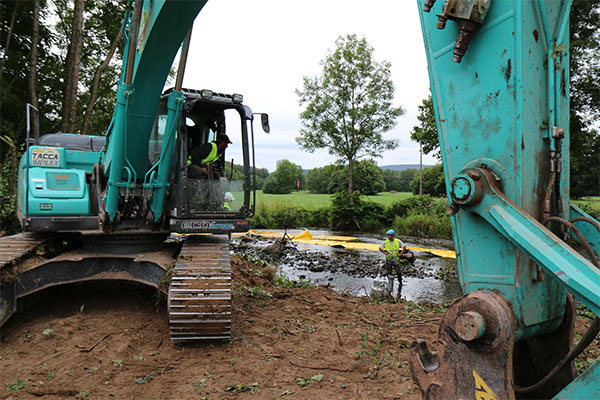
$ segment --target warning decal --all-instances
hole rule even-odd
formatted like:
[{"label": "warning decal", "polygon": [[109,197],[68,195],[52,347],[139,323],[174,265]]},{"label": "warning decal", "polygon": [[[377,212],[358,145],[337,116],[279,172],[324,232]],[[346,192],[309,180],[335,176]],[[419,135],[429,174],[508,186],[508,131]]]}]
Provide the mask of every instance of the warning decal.
[{"label": "warning decal", "polygon": [[36,148],[32,149],[32,155],[31,164],[32,166],[51,167],[57,167],[60,165],[59,158],[59,153],[57,149],[49,147],[44,148]]}]

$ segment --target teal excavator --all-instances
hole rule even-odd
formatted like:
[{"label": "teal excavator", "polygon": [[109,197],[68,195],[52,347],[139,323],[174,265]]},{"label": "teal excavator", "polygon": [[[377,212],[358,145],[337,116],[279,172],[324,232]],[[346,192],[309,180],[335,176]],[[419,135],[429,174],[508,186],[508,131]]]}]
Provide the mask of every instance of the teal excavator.
[{"label": "teal excavator", "polygon": [[[569,14],[572,0],[418,0],[419,10],[442,155],[461,285],[464,295],[449,307],[440,325],[436,351],[431,351],[427,343],[420,339],[411,344],[412,371],[425,399],[600,399],[600,364],[598,360],[580,375],[576,374],[572,361],[598,336],[600,304],[600,223],[569,202]],[[574,344],[574,323],[577,316],[576,305],[586,308],[592,320],[586,333]],[[583,255],[571,247],[577,240]]]},{"label": "teal excavator", "polygon": [[[599,334],[600,278],[599,268],[600,224],[569,202],[569,86],[568,17],[572,0],[418,0],[442,154],[461,285],[465,294],[449,307],[440,325],[436,352],[423,340],[416,340],[410,348],[412,373],[425,399],[600,399],[600,365],[598,361],[577,376],[572,362]],[[247,217],[251,215],[248,124],[252,132],[253,113],[237,97],[180,88],[187,45],[183,49],[176,89],[160,94],[171,62],[189,30],[204,1],[139,0],[126,16],[127,49],[114,117],[104,138],[61,134],[41,136],[29,147],[20,167],[19,211],[26,233],[1,239],[1,323],[16,310],[16,299],[51,285],[93,279],[128,279],[156,286],[170,275],[169,314],[173,342],[229,337],[231,307],[229,255],[226,233],[247,230]],[[233,179],[194,180],[188,176],[188,154],[194,144],[215,138],[211,116],[217,121],[216,135],[231,111],[238,116],[244,173],[237,190]],[[574,326],[578,304],[594,315],[588,330],[573,346]],[[30,256],[33,249],[47,242],[68,250],[46,260]],[[210,233],[163,246],[157,246],[171,232]],[[580,255],[570,244],[578,240],[585,256]],[[230,211],[231,197],[243,202]]]},{"label": "teal excavator", "polygon": [[[34,107],[28,106],[27,148],[19,166],[18,187],[18,214],[24,233],[0,239],[0,326],[17,310],[17,299],[51,286],[91,280],[128,280],[154,286],[168,292],[168,307],[171,339],[174,343],[229,339],[231,327],[231,302],[229,240],[231,232],[247,232],[255,201],[253,186],[254,148],[253,111],[243,104],[243,95],[181,88],[194,20],[207,1],[196,0],[129,0],[122,30],[126,43],[113,117],[104,136],[91,136],[68,133],[53,133],[39,136]],[[163,92],[169,72],[179,51],[180,57],[175,87]],[[35,250],[42,246],[52,250],[46,258],[36,257]],[[263,130],[269,131],[268,116],[260,113]],[[236,155],[238,165],[226,159],[227,155]],[[202,145],[208,146],[208,154],[202,154]]]}]

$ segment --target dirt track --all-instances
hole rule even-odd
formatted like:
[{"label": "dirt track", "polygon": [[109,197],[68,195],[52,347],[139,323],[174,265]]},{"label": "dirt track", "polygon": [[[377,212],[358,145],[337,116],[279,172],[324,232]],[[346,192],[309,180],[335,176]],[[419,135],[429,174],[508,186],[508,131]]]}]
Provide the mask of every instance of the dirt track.
[{"label": "dirt track", "polygon": [[[437,337],[437,326],[445,310],[441,307],[418,306],[411,303],[378,304],[368,299],[341,295],[328,288],[292,289],[275,288],[272,284],[272,271],[233,256],[234,296],[233,330],[231,343],[178,348],[169,343],[165,301],[159,301],[154,290],[130,285],[89,284],[49,290],[31,299],[25,310],[4,327],[0,351],[0,399],[57,399],[61,398],[130,399],[420,399],[420,392],[410,378],[408,345],[419,336],[431,342]],[[597,345],[583,356],[597,358]],[[581,335],[583,326],[579,326],[577,335]]]}]

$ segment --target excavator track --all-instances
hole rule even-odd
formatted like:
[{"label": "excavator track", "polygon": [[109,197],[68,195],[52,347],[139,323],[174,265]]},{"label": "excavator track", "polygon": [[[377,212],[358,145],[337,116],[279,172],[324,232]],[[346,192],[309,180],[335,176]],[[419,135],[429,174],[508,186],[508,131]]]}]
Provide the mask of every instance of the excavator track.
[{"label": "excavator track", "polygon": [[51,238],[51,236],[36,233],[26,232],[10,236],[0,237],[0,268],[13,263],[32,252],[34,250],[39,246]]},{"label": "excavator track", "polygon": [[218,340],[229,340],[231,332],[231,273],[228,236],[190,236],[184,243],[172,274],[168,298],[170,334],[173,343],[183,343]]},{"label": "excavator track", "polygon": [[38,233],[26,232],[10,236],[0,237],[0,327],[16,312],[17,296],[17,289],[15,279],[17,274],[14,270],[16,264],[33,254],[37,247],[57,238],[57,236]]}]

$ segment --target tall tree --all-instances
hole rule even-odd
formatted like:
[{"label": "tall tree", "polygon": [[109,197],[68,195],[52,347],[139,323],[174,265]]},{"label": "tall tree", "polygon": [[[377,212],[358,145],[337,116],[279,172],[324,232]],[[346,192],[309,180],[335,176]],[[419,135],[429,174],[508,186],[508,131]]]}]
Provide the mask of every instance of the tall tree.
[{"label": "tall tree", "polygon": [[32,29],[32,33],[30,57],[30,71],[28,79],[28,90],[31,104],[37,109],[39,107],[37,93],[35,85],[37,74],[37,60],[39,40],[39,24],[40,4],[40,0],[34,0],[33,4]]},{"label": "tall tree", "polygon": [[81,134],[86,134],[90,124],[91,116],[97,101],[101,75],[108,68],[117,48],[118,45],[122,37],[122,33],[120,29],[117,35],[114,39],[103,62],[98,67],[94,73],[92,85],[86,110],[84,116],[81,129]]},{"label": "tall tree", "polygon": [[86,9],[84,27],[86,33],[83,43],[80,82],[81,89],[77,111],[76,129],[81,128],[81,133],[100,134],[104,133],[110,122],[114,105],[115,95],[121,64],[124,42],[121,38],[121,25],[127,2],[120,0],[86,0]]},{"label": "tall tree", "polygon": [[571,167],[570,173],[571,181],[571,195],[576,198],[587,195],[600,195],[600,152],[598,148],[600,144],[600,133],[597,128],[600,121],[600,61],[598,57],[600,53],[600,0],[574,0],[570,17],[570,51],[571,101],[570,128],[571,140],[570,145]]},{"label": "tall tree", "polygon": [[74,0],[74,8],[70,44],[68,50],[66,62],[66,73],[64,79],[65,84],[64,86],[63,109],[63,117],[61,130],[64,132],[74,132],[75,124],[75,117],[77,113],[77,91],[78,87],[81,61],[81,55],[83,43],[83,28],[84,0]]},{"label": "tall tree", "polygon": [[423,152],[426,154],[432,153],[439,160],[441,160],[441,154],[439,144],[439,140],[432,97],[431,94],[427,98],[422,100],[422,104],[418,106],[419,114],[417,117],[419,124],[413,127],[411,134],[411,139],[422,145]]},{"label": "tall tree", "polygon": [[306,104],[306,109],[299,115],[304,126],[296,140],[302,149],[312,152],[318,149],[327,148],[330,154],[338,157],[339,161],[345,161],[348,166],[348,202],[353,205],[353,171],[355,162],[364,157],[381,157],[381,152],[396,148],[398,144],[394,141],[384,139],[383,134],[395,126],[397,117],[404,113],[403,108],[393,106],[394,87],[390,74],[391,65],[388,61],[378,62],[373,59],[374,50],[364,38],[359,39],[355,34],[336,39],[336,49],[328,54],[322,62],[323,69],[321,75],[312,78],[304,77],[303,90],[296,90],[300,105]]},{"label": "tall tree", "polygon": [[[43,99],[39,105],[41,115],[40,126],[40,131],[49,131],[57,129],[57,122],[56,118],[60,103],[53,101],[61,91],[59,78],[64,66],[54,52],[56,48],[55,36],[45,23],[44,16],[50,14],[46,0],[40,0],[39,22],[37,33],[39,44],[34,51],[31,44],[35,42],[34,17],[36,2],[32,1],[0,1],[0,36],[2,40],[2,60],[0,64],[0,135],[11,137],[18,149],[24,141],[25,131],[25,104],[32,101],[34,97]],[[35,84],[32,92],[31,84],[33,72],[35,75]],[[0,151],[0,159],[4,159],[7,152]],[[35,68],[31,65],[35,61]]]}]

